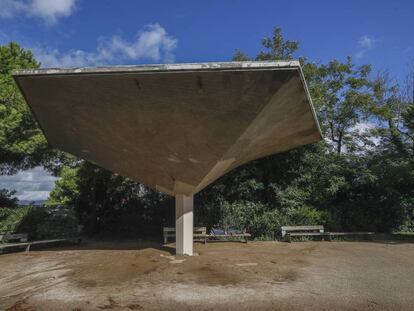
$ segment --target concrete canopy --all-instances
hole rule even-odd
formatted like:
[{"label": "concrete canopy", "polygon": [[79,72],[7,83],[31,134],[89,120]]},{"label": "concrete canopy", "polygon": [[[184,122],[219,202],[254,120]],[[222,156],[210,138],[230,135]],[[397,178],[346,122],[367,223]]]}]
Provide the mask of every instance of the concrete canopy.
[{"label": "concrete canopy", "polygon": [[320,140],[321,135],[299,61],[278,61],[274,62],[239,62],[104,67],[94,68],[22,70],[15,72],[14,77],[49,142],[52,146],[93,162],[102,167],[140,182],[171,195],[181,194],[193,195],[230,170],[249,161]]}]

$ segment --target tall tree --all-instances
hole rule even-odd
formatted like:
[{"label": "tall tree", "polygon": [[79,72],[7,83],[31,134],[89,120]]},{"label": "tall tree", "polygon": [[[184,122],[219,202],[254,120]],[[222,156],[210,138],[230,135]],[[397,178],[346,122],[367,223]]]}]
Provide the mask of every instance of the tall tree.
[{"label": "tall tree", "polygon": [[346,62],[343,63],[336,60],[331,61],[326,65],[320,65],[312,63],[304,63],[304,70],[309,82],[313,102],[318,113],[320,124],[325,137],[331,144],[337,153],[343,152],[344,146],[348,147],[347,152],[351,151],[357,147],[355,137],[359,133],[354,129],[368,119],[368,111],[372,99],[369,90],[370,82],[368,77],[371,71],[370,65],[365,65],[358,67],[352,63],[352,59],[348,57]]},{"label": "tall tree", "polygon": [[[299,41],[285,40],[283,36],[281,27],[275,27],[271,37],[266,37],[262,39],[262,44],[265,50],[259,52],[255,59],[259,61],[274,60],[289,60],[293,59],[293,54],[299,50]],[[243,61],[252,60],[249,56],[237,48],[233,58],[234,61]]]},{"label": "tall tree", "polygon": [[[402,99],[398,89],[388,82],[378,80],[370,81],[370,65],[356,66],[349,57],[345,62],[334,60],[326,64],[311,63],[302,58],[302,65],[325,138],[322,142],[254,161],[233,170],[196,195],[196,223],[209,226],[224,224],[250,228],[252,232],[261,236],[274,237],[282,224],[325,224],[332,230],[360,230],[387,231],[399,228],[414,230],[414,164],[412,152],[414,128],[413,122],[414,110],[409,100]],[[172,200],[137,183],[84,162],[79,162],[77,170],[63,170],[63,179],[52,194],[52,199],[75,203],[84,223],[92,233],[125,228],[127,222],[135,231],[140,225],[144,228],[150,223],[157,224],[154,233],[160,232],[159,227],[173,221]],[[253,60],[291,60],[298,49],[299,42],[284,39],[281,29],[276,27],[271,36],[263,40],[263,51],[253,58],[236,49],[233,59],[238,61]],[[377,144],[371,144],[371,150],[361,146],[361,141],[372,142],[374,137],[360,135],[359,129],[367,125],[371,126],[375,135],[383,137]],[[397,151],[400,143],[404,152]]]},{"label": "tall tree", "polygon": [[413,126],[413,97],[411,97],[413,85],[410,83],[402,87],[392,81],[387,74],[380,74],[371,82],[373,93],[373,100],[371,108],[372,115],[377,118],[378,126],[378,133],[382,140],[382,148],[392,152],[396,152],[401,155],[414,155],[413,150],[414,139]]},{"label": "tall tree", "polygon": [[11,191],[7,189],[0,189],[0,208],[3,207],[15,207],[17,204],[17,198],[15,197],[16,191]]},{"label": "tall tree", "polygon": [[0,174],[8,174],[13,173],[19,169],[28,168],[40,162],[44,152],[47,148],[47,143],[33,116],[25,102],[12,77],[12,71],[16,69],[27,69],[38,68],[40,64],[35,60],[31,52],[22,48],[17,43],[11,43],[7,45],[0,46]]}]

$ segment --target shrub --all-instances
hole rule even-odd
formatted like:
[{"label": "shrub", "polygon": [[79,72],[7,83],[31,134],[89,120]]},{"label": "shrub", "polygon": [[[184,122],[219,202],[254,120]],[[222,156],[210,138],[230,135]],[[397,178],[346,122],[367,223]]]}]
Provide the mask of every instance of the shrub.
[{"label": "shrub", "polygon": [[287,216],[288,221],[290,225],[322,225],[326,224],[329,217],[325,211],[318,210],[314,208],[309,207],[301,207],[288,211]]},{"label": "shrub", "polygon": [[221,217],[218,226],[225,229],[247,229],[255,239],[276,239],[280,237],[281,233],[281,226],[286,225],[308,225],[325,224],[328,218],[327,212],[317,210],[313,208],[307,207],[292,208],[284,211],[272,208],[264,204],[246,201],[232,203],[224,202],[221,206]]},{"label": "shrub", "polygon": [[0,232],[16,232],[23,221],[32,210],[32,206],[23,206],[25,207],[5,208],[0,208]]},{"label": "shrub", "polygon": [[30,240],[67,236],[71,235],[77,231],[78,222],[74,214],[70,208],[64,207],[43,206],[39,207],[31,206],[22,206],[24,207],[8,208],[0,208],[0,232],[12,232],[27,233]]}]

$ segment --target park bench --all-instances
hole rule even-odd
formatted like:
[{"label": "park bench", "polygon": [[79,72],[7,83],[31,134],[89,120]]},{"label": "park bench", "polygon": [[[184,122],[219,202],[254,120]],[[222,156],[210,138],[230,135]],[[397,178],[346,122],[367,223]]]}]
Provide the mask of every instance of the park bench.
[{"label": "park bench", "polygon": [[376,233],[372,232],[326,232],[325,235],[330,242],[332,239],[332,237],[339,236],[364,236],[369,239],[372,239],[372,236]]},{"label": "park bench", "polygon": [[32,245],[51,244],[56,244],[60,242],[66,242],[70,240],[68,239],[52,239],[50,240],[43,240],[27,242],[17,243],[12,243],[0,244],[0,253],[9,248],[20,248],[24,247],[26,252],[29,252]]},{"label": "park bench", "polygon": [[[16,248],[20,248],[25,247],[27,246],[22,243],[26,243],[28,235],[24,233],[19,234],[9,233],[0,233],[0,253],[2,253],[4,249],[15,247]],[[10,245],[15,245],[13,246],[8,246]]]},{"label": "park bench", "polygon": [[78,238],[59,238],[46,240],[32,241],[27,241],[27,234],[19,234],[5,233],[0,235],[0,254],[4,252],[5,250],[10,249],[19,249],[24,248],[26,252],[29,252],[32,245],[46,245],[55,244],[63,242],[75,242],[80,243],[82,239]]},{"label": "park bench", "polygon": [[208,239],[216,239],[216,240],[240,238],[245,241],[246,244],[251,236],[251,234],[246,232],[245,230],[239,231],[241,230],[228,230],[230,231],[223,230],[211,229],[209,236],[208,234]]},{"label": "park bench", "polygon": [[27,239],[28,235],[24,233],[20,234],[8,233],[0,233],[0,243],[21,242],[27,242]]},{"label": "park bench", "polygon": [[282,226],[281,228],[282,234],[282,238],[286,241],[290,242],[292,236],[321,236],[322,238],[325,236],[324,227],[321,225],[314,225],[312,226]]},{"label": "park bench", "polygon": [[331,242],[332,237],[339,236],[365,236],[370,238],[376,233],[372,232],[325,232],[323,225],[316,225],[314,226],[282,226],[281,228],[282,234],[282,238],[286,241],[291,242],[291,237],[309,236],[321,236],[322,239],[326,239]]},{"label": "park bench", "polygon": [[[207,240],[207,231],[206,227],[194,227],[193,232],[193,239],[198,240],[202,240],[205,244]],[[167,244],[168,240],[168,238],[174,238],[175,240],[176,234],[176,229],[173,227],[163,227],[164,244]]]}]

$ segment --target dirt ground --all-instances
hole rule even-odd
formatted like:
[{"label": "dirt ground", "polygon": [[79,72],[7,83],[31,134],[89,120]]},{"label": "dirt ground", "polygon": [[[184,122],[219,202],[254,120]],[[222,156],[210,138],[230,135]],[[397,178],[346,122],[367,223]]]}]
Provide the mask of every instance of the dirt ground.
[{"label": "dirt ground", "polygon": [[27,253],[0,254],[0,310],[239,310],[414,310],[414,243],[382,241],[362,242],[298,242],[289,244],[278,242],[253,242],[248,244],[233,242],[194,244],[199,256],[189,257],[173,256],[173,244],[166,247],[150,242],[141,241],[95,242],[90,241],[80,246],[62,247]]}]

